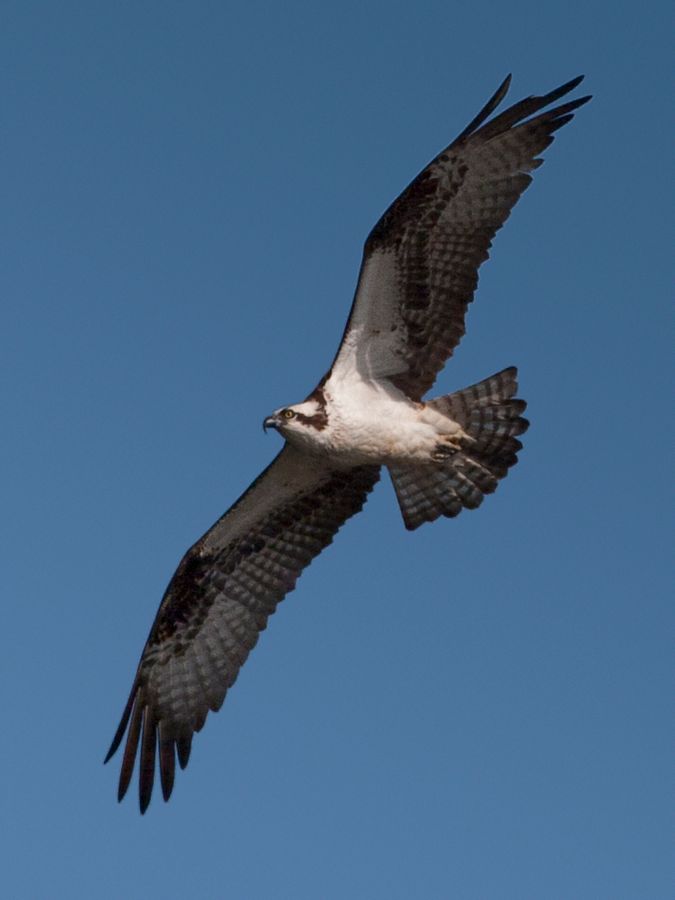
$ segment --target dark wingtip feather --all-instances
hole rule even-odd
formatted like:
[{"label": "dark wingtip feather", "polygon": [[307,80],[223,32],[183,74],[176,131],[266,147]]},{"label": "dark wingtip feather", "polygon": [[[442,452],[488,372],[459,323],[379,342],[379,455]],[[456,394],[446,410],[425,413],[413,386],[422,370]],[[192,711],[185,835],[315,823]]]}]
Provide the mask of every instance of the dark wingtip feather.
[{"label": "dark wingtip feather", "polygon": [[134,703],[136,691],[136,684],[134,684],[131,691],[121,719],[106,756],[104,760],[103,765],[107,764],[116,752],[119,747],[127,727],[131,712]]},{"label": "dark wingtip feather", "polygon": [[494,99],[497,106],[509,91],[512,80],[512,73],[508,73],[503,80],[495,92],[492,99]]},{"label": "dark wingtip feather", "polygon": [[118,748],[121,741],[121,735],[118,736],[117,732],[103,761],[103,765],[106,765],[111,759],[116,752]]},{"label": "dark wingtip feather", "polygon": [[570,109],[576,109],[582,106],[590,101],[594,96],[589,94],[570,102],[568,105]]},{"label": "dark wingtip feather", "polygon": [[179,737],[176,742],[176,746],[180,768],[185,769],[189,760],[191,751],[192,733],[188,733]]},{"label": "dark wingtip feather", "polygon": [[473,133],[488,117],[499,105],[507,94],[511,83],[512,77],[510,72],[504,79],[495,92],[480,111],[469,124],[461,133],[456,140],[459,141]]},{"label": "dark wingtip feather", "polygon": [[591,94],[584,97],[569,101],[554,108],[547,113],[542,114],[545,115],[549,115],[556,118],[560,116],[565,116],[574,111],[591,99]]},{"label": "dark wingtip feather", "polygon": [[579,75],[560,86],[542,97],[541,100],[544,101],[543,105],[547,105],[575,89],[584,79],[585,75]]},{"label": "dark wingtip feather", "polygon": [[175,745],[173,739],[168,739],[162,735],[162,729],[160,724],[159,754],[160,766],[160,778],[163,797],[164,801],[168,801],[171,795],[173,789],[175,773]]},{"label": "dark wingtip feather", "polygon": [[[562,118],[567,114],[590,100],[590,96],[570,101],[556,108],[541,112],[548,106],[574,89],[582,80],[584,76],[578,76],[546,94],[539,96],[530,96],[514,104],[487,122],[476,132],[474,136],[480,135],[485,141],[520,124],[524,127],[533,123],[545,122],[550,123],[556,121],[558,117]],[[566,119],[565,122],[556,123],[555,130],[570,119]]]},{"label": "dark wingtip feather", "polygon": [[556,117],[552,120],[548,126],[548,131],[551,135],[558,130],[571,121],[574,117],[572,113],[568,113]]},{"label": "dark wingtip feather", "polygon": [[141,742],[141,748],[139,770],[139,802],[141,814],[144,814],[150,802],[154,781],[155,763],[157,739],[157,727],[152,713],[146,705],[143,716],[143,732]]},{"label": "dark wingtip feather", "polygon": [[136,758],[140,732],[142,712],[140,706],[134,703],[130,724],[121,767],[118,788],[118,802],[122,800],[128,789],[132,776]]}]

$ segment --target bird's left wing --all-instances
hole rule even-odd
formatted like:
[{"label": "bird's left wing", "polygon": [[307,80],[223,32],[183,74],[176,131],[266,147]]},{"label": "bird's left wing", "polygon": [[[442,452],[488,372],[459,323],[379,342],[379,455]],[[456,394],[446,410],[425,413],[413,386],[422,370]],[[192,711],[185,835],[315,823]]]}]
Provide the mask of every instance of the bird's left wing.
[{"label": "bird's left wing", "polygon": [[361,508],[379,476],[379,466],[367,466],[338,470],[287,446],[224,516],[185,554],[165,593],[146,644],[122,719],[105,760],[112,758],[128,729],[119,782],[119,800],[127,792],[140,744],[139,788],[141,812],[146,810],[152,792],[157,751],[163,797],[168,800],[173,787],[176,754],[182,769],[188,763],[193,733],[202,729],[208,710],[219,710],[227,691],[280,600],[293,588],[303,569],[328,545],[341,525]]},{"label": "bird's left wing", "polygon": [[544,95],[526,98],[489,119],[506,94],[510,81],[508,77],[476,117],[452,144],[425,167],[378,221],[367,239],[355,298],[340,348],[329,375],[345,379],[354,371],[364,379],[389,379],[412,399],[420,400],[465,332],[465,313],[477,287],[479,266],[486,260],[494,236],[531,180],[531,172],[541,164],[540,154],[552,143],[554,133],[573,118],[573,112],[590,98],[584,97],[545,109],[579,84],[579,77]]}]

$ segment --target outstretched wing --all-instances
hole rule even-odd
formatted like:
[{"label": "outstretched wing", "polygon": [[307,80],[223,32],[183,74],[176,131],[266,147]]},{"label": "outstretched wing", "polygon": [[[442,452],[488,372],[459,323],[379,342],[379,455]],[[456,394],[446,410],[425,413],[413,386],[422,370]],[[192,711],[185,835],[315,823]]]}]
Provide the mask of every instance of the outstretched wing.
[{"label": "outstretched wing", "polygon": [[544,96],[526,98],[486,122],[506,94],[510,81],[510,75],[471,123],[451,145],[436,157],[413,181],[383,215],[367,238],[356,294],[343,339],[331,371],[337,378],[354,369],[364,378],[387,378],[416,401],[432,386],[436,376],[464,334],[465,313],[477,287],[479,266],[486,260],[494,236],[531,180],[530,172],[543,162],[536,157],[552,142],[554,132],[573,118],[572,112],[591,98],[585,96],[541,113],[543,109],[575,88],[583,78],[577,78]]},{"label": "outstretched wing", "polygon": [[121,800],[129,785],[140,743],[139,787],[141,812],[146,810],[152,793],[157,749],[163,796],[167,801],[173,788],[176,753],[181,769],[187,765],[193,733],[202,729],[208,710],[219,710],[228,690],[280,600],[293,588],[303,569],[330,543],[343,522],[361,509],[379,476],[379,466],[366,466],[338,471],[287,446],[224,516],[185,554],[165,593],[145,647],[127,705],[105,761],[113,757],[128,728],[117,797]]}]

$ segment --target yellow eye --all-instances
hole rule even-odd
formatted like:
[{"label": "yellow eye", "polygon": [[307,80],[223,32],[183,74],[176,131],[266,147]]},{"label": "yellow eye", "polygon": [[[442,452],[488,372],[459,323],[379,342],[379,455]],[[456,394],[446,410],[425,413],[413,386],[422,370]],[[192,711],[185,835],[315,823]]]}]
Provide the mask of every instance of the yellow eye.
[{"label": "yellow eye", "polygon": [[282,413],[282,416],[286,419],[291,419],[295,416],[295,412],[293,410],[289,409],[284,409]]}]

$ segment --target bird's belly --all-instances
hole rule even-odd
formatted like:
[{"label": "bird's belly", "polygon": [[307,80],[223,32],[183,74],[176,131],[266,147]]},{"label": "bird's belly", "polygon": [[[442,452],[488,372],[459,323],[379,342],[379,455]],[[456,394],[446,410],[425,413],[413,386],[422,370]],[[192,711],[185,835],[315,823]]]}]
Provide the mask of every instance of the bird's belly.
[{"label": "bird's belly", "polygon": [[385,464],[396,461],[427,461],[437,442],[437,433],[434,427],[422,421],[413,405],[383,402],[346,411],[342,409],[335,419],[335,426],[330,435],[329,455],[349,465],[373,463]]}]

